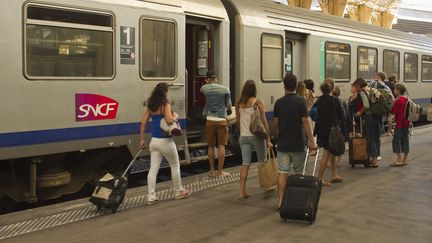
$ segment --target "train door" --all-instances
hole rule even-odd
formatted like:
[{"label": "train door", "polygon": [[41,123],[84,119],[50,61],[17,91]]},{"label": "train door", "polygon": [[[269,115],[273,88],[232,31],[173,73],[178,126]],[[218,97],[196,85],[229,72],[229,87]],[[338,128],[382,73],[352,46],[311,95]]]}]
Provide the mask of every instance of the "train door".
[{"label": "train door", "polygon": [[300,33],[286,32],[285,41],[285,52],[284,59],[285,74],[293,74],[297,76],[299,80],[303,80],[309,78],[307,75],[307,61],[306,56],[307,58],[306,45],[306,36]]},{"label": "train door", "polygon": [[205,105],[205,97],[200,91],[200,89],[205,82],[206,78],[206,74],[209,69],[214,69],[214,24],[208,21],[201,20],[201,21],[194,18],[187,21],[186,28],[186,51],[187,93],[188,98],[187,99],[188,104],[187,107],[187,115],[189,119],[198,120],[202,117],[202,112]]}]

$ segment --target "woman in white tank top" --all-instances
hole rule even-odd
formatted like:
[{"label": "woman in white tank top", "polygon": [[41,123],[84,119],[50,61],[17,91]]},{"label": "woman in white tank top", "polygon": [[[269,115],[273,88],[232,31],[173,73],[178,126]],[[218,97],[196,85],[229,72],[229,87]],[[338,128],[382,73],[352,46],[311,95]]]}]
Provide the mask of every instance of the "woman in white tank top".
[{"label": "woman in white tank top", "polygon": [[[241,95],[236,105],[236,123],[240,130],[240,136],[239,143],[241,148],[242,158],[242,165],[240,171],[240,195],[239,199],[244,199],[250,196],[246,192],[246,184],[249,168],[252,161],[252,152],[256,151],[258,162],[261,163],[265,162],[266,158],[267,147],[272,147],[269,136],[269,128],[267,120],[265,116],[265,106],[263,101],[256,98],[257,91],[255,82],[252,80],[247,80],[242,88]],[[251,120],[251,115],[254,111],[254,105],[256,104],[259,110],[261,119],[267,132],[267,139],[260,139],[250,132],[249,128]]]}]

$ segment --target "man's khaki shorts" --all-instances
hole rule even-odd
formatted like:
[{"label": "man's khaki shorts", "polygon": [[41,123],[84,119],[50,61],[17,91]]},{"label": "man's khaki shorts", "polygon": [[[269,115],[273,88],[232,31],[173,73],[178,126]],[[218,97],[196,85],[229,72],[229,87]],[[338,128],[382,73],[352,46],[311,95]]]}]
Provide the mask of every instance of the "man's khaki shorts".
[{"label": "man's khaki shorts", "polygon": [[227,121],[215,121],[207,120],[206,126],[207,134],[207,141],[209,146],[213,146],[218,145],[218,146],[223,145],[227,145],[228,141],[228,130]]}]

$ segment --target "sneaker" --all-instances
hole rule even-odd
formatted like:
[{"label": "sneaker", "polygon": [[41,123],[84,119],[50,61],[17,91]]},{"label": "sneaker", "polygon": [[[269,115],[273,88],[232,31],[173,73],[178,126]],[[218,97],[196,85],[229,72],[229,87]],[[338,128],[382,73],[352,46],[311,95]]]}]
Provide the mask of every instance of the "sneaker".
[{"label": "sneaker", "polygon": [[147,203],[147,205],[150,205],[158,203],[160,201],[158,199],[150,200],[148,198]]},{"label": "sneaker", "polygon": [[188,190],[183,190],[174,198],[177,200],[184,199],[190,196],[191,192]]},{"label": "sneaker", "polygon": [[381,156],[378,156],[377,159],[377,161],[381,161],[382,160]]}]

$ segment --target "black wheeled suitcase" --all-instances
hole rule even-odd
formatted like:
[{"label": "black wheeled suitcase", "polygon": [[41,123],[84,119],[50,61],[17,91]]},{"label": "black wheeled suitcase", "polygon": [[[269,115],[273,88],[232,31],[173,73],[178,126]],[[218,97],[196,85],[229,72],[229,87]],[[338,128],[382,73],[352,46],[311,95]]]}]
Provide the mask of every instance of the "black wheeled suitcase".
[{"label": "black wheeled suitcase", "polygon": [[312,175],[305,175],[306,167],[309,155],[309,149],[306,154],[304,169],[302,174],[292,175],[288,176],[287,183],[279,213],[281,218],[284,220],[289,219],[309,221],[312,225],[314,223],[316,218],[320,196],[321,194],[322,182],[320,178],[314,176],[318,159],[319,149],[315,157],[315,161]]},{"label": "black wheeled suitcase", "polygon": [[367,139],[363,136],[362,121],[360,117],[360,135],[357,134],[355,129],[355,125],[353,125],[353,132],[349,139],[349,164],[354,168],[356,164],[363,164],[366,169],[369,165],[369,161],[368,146]]},{"label": "black wheeled suitcase", "polygon": [[129,169],[134,162],[142,151],[141,149],[129,164],[124,173],[120,176],[114,176],[108,172],[96,182],[96,187],[94,191],[89,200],[92,203],[96,206],[98,210],[104,208],[111,209],[113,213],[115,213],[123,201],[127,189],[128,183],[126,176]]}]

